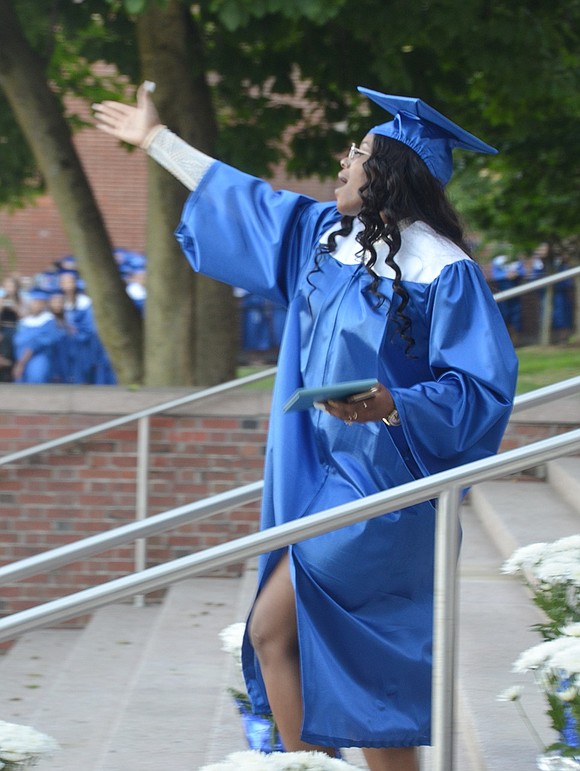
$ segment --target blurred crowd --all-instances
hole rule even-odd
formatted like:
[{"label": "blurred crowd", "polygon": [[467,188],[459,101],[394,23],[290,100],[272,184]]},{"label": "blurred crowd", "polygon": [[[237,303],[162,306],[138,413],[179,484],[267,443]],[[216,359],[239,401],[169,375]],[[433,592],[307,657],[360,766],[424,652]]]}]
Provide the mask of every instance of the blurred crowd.
[{"label": "blurred crowd", "polygon": [[[536,339],[547,299],[546,289],[541,289],[534,292],[519,295],[499,302],[499,308],[515,345],[528,344]],[[530,256],[522,255],[514,258],[507,254],[497,254],[488,266],[487,275],[492,291],[499,292],[533,281],[548,275],[544,259],[547,255],[547,246],[542,245]],[[550,342],[555,344],[567,342],[574,330],[575,308],[575,286],[573,278],[567,278],[553,285],[550,315]],[[551,273],[558,273],[572,267],[569,254],[563,254],[554,259]]]},{"label": "blurred crowd", "polygon": [[[67,256],[56,262],[49,269],[38,274],[28,281],[22,281],[16,275],[4,278],[0,292],[0,382],[82,384],[112,385],[116,383],[116,377],[105,348],[100,340],[95,323],[92,301],[85,291],[85,286],[78,272],[75,257]],[[125,282],[127,292],[140,311],[144,314],[146,297],[146,258],[140,254],[119,249],[114,252],[120,273]]]},{"label": "blurred crowd", "polygon": [[[0,289],[0,382],[110,385],[116,383],[116,377],[95,325],[92,300],[87,294],[74,257],[68,256],[54,263],[50,268],[23,282],[15,276],[6,276]],[[252,365],[276,363],[287,310],[261,297],[236,289],[234,293],[239,313],[239,363]],[[531,255],[514,258],[507,253],[497,254],[484,268],[492,291],[497,292],[530,282],[547,274],[542,246]],[[500,301],[499,307],[515,345],[535,343],[546,296],[546,289]],[[554,285],[551,313],[551,342],[566,342],[574,329],[575,304],[574,279],[568,279]],[[116,248],[115,258],[127,292],[141,313],[145,314],[147,262],[143,254]],[[553,264],[556,272],[569,268],[568,257],[564,256]]]}]

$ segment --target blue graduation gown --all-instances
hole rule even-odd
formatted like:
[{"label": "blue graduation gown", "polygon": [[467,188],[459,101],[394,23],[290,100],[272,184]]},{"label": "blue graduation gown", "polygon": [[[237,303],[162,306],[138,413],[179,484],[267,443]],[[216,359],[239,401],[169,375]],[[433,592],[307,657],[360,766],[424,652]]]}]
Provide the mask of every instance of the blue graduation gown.
[{"label": "blue graduation gown", "polygon": [[[335,206],[284,191],[274,192],[267,183],[216,162],[186,203],[177,236],[194,269],[219,280],[259,294],[288,309],[274,390],[266,455],[261,527],[266,528],[366,496],[441,470],[496,453],[509,416],[515,386],[516,360],[504,323],[478,266],[419,222],[409,228],[407,287],[414,345],[408,357],[396,325],[388,317],[393,285],[388,273],[379,280],[384,303],[367,291],[371,280],[360,261],[324,256],[312,273],[321,237],[340,218]],[[329,746],[414,746],[430,743],[431,661],[434,528],[434,509],[429,501],[290,546],[291,573],[295,588],[304,707],[303,740]],[[402,419],[402,427],[389,429],[377,421],[348,426],[322,411],[283,412],[282,406],[296,388],[374,376],[390,390]],[[246,635],[242,657],[248,689],[255,711],[269,711],[258,662]],[[258,583],[261,587],[282,554],[278,551],[261,557]],[[422,255],[423,243],[429,247],[428,257]]]},{"label": "blue graduation gown", "polygon": [[55,349],[64,334],[58,325],[52,313],[47,311],[35,316],[25,316],[18,323],[13,340],[16,361],[20,359],[26,350],[30,350],[34,353],[26,365],[22,377],[16,382],[29,383],[52,383],[54,378],[54,365]]},{"label": "blue graduation gown", "polygon": [[87,295],[80,293],[75,296],[74,305],[67,301],[65,305],[65,318],[67,323],[72,331],[68,341],[70,350],[69,361],[70,370],[68,374],[67,381],[74,384],[86,384],[92,382],[92,374],[94,366],[94,338],[95,334],[92,307],[92,302]]}]

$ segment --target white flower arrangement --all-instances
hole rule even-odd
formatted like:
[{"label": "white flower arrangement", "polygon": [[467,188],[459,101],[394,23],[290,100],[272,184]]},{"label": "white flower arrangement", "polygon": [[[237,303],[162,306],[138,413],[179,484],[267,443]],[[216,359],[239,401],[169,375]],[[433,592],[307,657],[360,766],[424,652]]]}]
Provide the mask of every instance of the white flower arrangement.
[{"label": "white flower arrangement", "polygon": [[242,685],[243,679],[241,655],[243,639],[245,631],[246,624],[242,622],[238,622],[228,626],[220,631],[219,636],[222,642],[221,649],[232,656],[235,662],[237,683],[235,687],[230,687],[228,690],[235,700],[240,700],[250,708],[250,701],[248,696]]},{"label": "white flower arrangement", "polygon": [[222,650],[230,654],[233,658],[236,664],[236,669],[240,676],[242,675],[242,668],[241,657],[242,645],[246,624],[242,622],[238,622],[230,625],[220,631],[219,636],[222,642]]},{"label": "white flower arrangement", "polygon": [[200,771],[360,771],[355,767],[337,758],[332,758],[322,752],[292,752],[284,753],[276,752],[267,754],[251,750],[233,753],[220,762],[204,766]]},{"label": "white flower arrangement", "polygon": [[546,754],[541,757],[540,768],[580,768],[580,535],[574,535],[549,543],[535,543],[516,550],[502,568],[503,573],[520,576],[531,591],[534,602],[544,613],[548,620],[535,626],[542,636],[542,642],[522,652],[512,667],[515,673],[533,672],[536,684],[545,695],[547,702],[547,712],[553,728],[559,735],[559,740],[544,749],[540,738],[528,719],[520,702],[521,688],[516,685],[499,695],[498,700],[515,702],[530,730]]},{"label": "white flower arrangement", "polygon": [[252,750],[282,750],[282,742],[274,719],[271,714],[254,714],[252,705],[248,694],[243,685],[243,675],[241,653],[246,624],[242,622],[237,622],[221,630],[219,634],[222,644],[222,650],[232,655],[235,661],[238,684],[236,687],[229,687],[228,690],[234,701],[241,718],[248,744]]},{"label": "white flower arrangement", "polygon": [[549,543],[536,543],[518,549],[503,565],[502,572],[506,574],[519,575],[532,592],[534,603],[546,614],[548,621],[536,626],[545,640],[553,639],[559,636],[563,627],[572,623],[580,622],[580,535],[574,535]]},{"label": "white flower arrangement", "polygon": [[29,726],[0,721],[0,769],[10,771],[34,765],[41,755],[51,754],[58,750],[59,746],[55,739]]}]

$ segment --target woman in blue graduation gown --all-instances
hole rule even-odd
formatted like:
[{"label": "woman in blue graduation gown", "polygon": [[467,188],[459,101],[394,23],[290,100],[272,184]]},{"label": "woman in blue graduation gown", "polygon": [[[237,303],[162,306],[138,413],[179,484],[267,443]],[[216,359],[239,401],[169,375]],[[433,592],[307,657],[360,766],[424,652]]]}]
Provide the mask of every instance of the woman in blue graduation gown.
[{"label": "woman in blue graduation gown", "polygon": [[35,288],[28,293],[28,311],[19,321],[13,338],[15,361],[13,372],[14,381],[18,383],[53,383],[55,368],[55,351],[64,334],[58,325],[53,314],[47,308],[49,294]]},{"label": "woman in blue graduation gown", "polygon": [[[197,152],[160,124],[148,92],[142,86],[136,107],[109,102],[96,106],[100,129],[144,148],[191,189],[176,236],[194,269],[287,307],[267,445],[261,527],[266,529],[496,452],[511,410],[517,366],[507,331],[478,266],[469,258],[457,217],[442,192],[451,172],[451,150],[457,146],[484,152],[496,152],[420,101],[364,92],[396,118],[375,128],[342,160],[335,203],[322,203],[285,191],[273,191],[268,184]],[[320,749],[332,755],[337,747],[362,746],[371,771],[412,771],[417,768],[416,747],[430,742],[431,656],[433,583],[434,511],[430,501],[299,543],[261,557],[257,598],[250,617],[243,652],[244,672],[255,711],[273,711],[287,750]],[[377,394],[355,405],[345,401],[326,402],[320,409],[284,413],[283,405],[296,388],[374,377],[380,384]]]}]

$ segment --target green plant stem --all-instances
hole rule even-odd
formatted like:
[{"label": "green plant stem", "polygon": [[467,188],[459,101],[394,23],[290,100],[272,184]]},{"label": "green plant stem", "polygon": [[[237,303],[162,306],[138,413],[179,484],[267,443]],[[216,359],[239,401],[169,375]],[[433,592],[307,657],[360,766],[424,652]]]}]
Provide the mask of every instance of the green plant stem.
[{"label": "green plant stem", "polygon": [[542,740],[522,705],[520,699],[516,700],[516,705],[524,722],[528,728],[532,736],[536,742],[540,751],[545,751],[545,746]]}]

